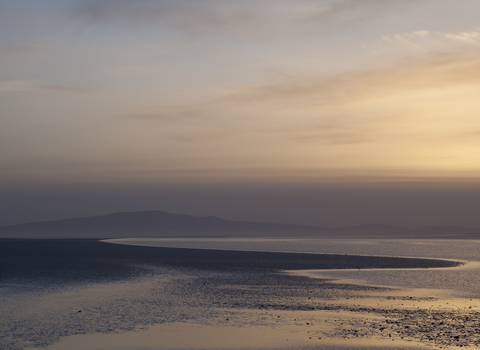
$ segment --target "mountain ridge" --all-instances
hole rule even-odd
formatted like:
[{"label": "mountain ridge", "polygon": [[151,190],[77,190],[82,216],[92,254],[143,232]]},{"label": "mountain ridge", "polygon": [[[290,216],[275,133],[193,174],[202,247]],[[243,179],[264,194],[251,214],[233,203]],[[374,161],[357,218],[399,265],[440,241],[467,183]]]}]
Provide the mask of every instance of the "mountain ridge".
[{"label": "mountain ridge", "polygon": [[449,238],[480,238],[480,229],[455,226],[428,226],[410,229],[405,227],[380,224],[367,224],[343,227],[321,227],[304,225],[275,223],[252,221],[238,221],[228,220],[213,216],[197,216],[182,214],[174,214],[162,211],[152,210],[133,212],[119,212],[96,216],[80,217],[56,220],[31,222],[0,227],[0,237],[7,238],[114,238],[137,237],[227,237],[231,236],[240,237],[309,237],[363,237],[386,238]]},{"label": "mountain ridge", "polygon": [[191,236],[208,235],[219,236],[225,234],[257,234],[261,232],[277,232],[284,233],[298,231],[311,234],[316,231],[324,228],[303,225],[227,220],[212,216],[196,216],[181,214],[173,214],[161,211],[150,210],[137,212],[120,212],[103,215],[47,221],[40,221],[0,227],[0,237],[7,235],[11,237],[24,237],[47,236],[56,238],[65,237],[68,231],[68,237],[94,238],[111,238],[137,236],[170,236],[187,235]]}]

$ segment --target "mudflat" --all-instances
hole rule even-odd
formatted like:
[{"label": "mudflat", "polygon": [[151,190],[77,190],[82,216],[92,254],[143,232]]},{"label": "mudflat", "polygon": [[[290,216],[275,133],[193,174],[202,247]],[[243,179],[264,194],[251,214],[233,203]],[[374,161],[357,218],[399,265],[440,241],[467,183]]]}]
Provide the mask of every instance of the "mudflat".
[{"label": "mudflat", "polygon": [[110,244],[93,240],[2,240],[0,246],[0,290],[2,294],[1,347],[5,349],[28,349],[40,345],[50,349],[75,349],[74,344],[92,349],[160,349],[255,348],[338,349],[386,347],[411,348],[477,344],[479,306],[477,302],[460,299],[447,301],[432,296],[396,289],[337,283],[324,279],[286,273],[285,270],[454,267],[460,263],[454,261],[427,259],[393,258],[365,256],[232,251],[149,247]]}]

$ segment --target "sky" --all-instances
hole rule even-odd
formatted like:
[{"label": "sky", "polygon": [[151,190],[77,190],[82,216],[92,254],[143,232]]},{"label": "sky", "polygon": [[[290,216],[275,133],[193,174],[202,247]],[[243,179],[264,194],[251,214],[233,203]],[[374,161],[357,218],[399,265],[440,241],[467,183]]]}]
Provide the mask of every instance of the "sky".
[{"label": "sky", "polygon": [[195,215],[216,215],[227,219],[283,222],[325,226],[340,226],[377,223],[415,227],[427,225],[480,226],[480,163],[480,4],[477,0],[101,0],[0,0],[0,226],[31,221],[152,209]]}]

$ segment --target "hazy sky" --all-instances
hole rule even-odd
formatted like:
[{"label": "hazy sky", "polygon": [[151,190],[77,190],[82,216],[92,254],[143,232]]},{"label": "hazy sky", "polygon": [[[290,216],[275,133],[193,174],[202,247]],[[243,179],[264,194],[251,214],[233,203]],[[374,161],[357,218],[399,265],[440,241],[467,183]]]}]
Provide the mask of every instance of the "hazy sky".
[{"label": "hazy sky", "polygon": [[228,219],[264,220],[338,226],[371,222],[412,226],[436,224],[480,226],[480,166],[480,2],[476,0],[43,0],[0,0],[0,225],[36,220],[108,213],[120,210],[156,209],[189,214],[221,216]]}]

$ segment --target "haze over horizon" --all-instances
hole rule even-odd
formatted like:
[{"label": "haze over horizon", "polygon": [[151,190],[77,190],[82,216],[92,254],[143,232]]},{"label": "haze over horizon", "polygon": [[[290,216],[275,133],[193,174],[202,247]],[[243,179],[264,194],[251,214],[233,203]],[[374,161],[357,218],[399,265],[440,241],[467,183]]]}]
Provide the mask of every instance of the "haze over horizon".
[{"label": "haze over horizon", "polygon": [[480,3],[475,0],[264,0],[260,1],[178,0],[0,0],[0,226],[126,211],[155,210],[194,215],[211,215],[231,220],[258,221],[338,227],[374,223],[410,227],[450,225],[480,227],[480,101]]}]

